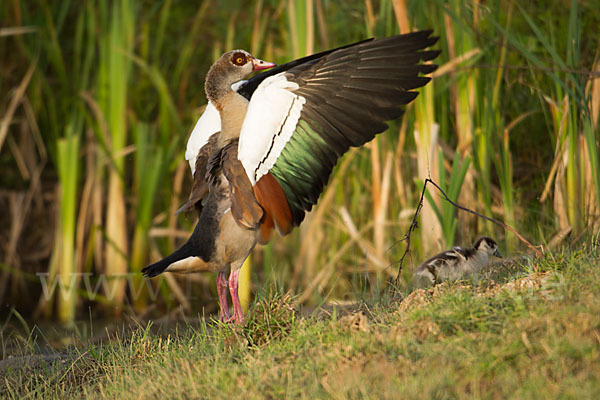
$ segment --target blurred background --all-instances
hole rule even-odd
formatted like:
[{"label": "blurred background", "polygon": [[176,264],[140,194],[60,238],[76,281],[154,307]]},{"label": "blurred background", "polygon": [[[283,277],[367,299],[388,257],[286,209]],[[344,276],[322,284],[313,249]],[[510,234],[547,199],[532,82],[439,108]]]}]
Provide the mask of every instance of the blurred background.
[{"label": "blurred background", "polygon": [[[28,321],[51,320],[69,324],[78,319],[171,314],[207,315],[218,309],[213,274],[166,275],[148,282],[139,272],[147,264],[171,252],[189,236],[195,217],[173,214],[186,200],[192,179],[184,154],[187,137],[206,103],[203,87],[206,70],[225,51],[240,47],[263,59],[279,63],[372,36],[383,37],[419,29],[433,29],[441,39],[435,47],[442,50],[433,81],[425,87],[402,120],[389,123],[389,130],[362,149],[354,149],[341,159],[316,208],[292,234],[255,250],[245,268],[244,296],[269,288],[295,293],[298,303],[311,307],[333,300],[346,301],[384,289],[387,279],[395,276],[406,244],[402,239],[408,229],[426,177],[430,177],[462,205],[506,222],[532,241],[550,247],[599,230],[600,192],[598,120],[600,104],[600,10],[594,0],[558,0],[545,2],[441,0],[363,0],[336,2],[327,0],[179,1],[4,0],[0,4],[0,313],[3,321],[16,316]],[[435,192],[429,190],[399,285],[405,287],[415,266],[431,253],[453,245],[469,246],[482,233],[498,239],[503,254],[518,255],[528,250],[509,232],[469,214],[458,213]]]}]

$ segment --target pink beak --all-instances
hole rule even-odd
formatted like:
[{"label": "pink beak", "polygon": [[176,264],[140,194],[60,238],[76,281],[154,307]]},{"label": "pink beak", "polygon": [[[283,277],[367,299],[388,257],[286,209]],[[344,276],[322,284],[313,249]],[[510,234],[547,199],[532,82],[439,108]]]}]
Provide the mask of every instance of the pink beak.
[{"label": "pink beak", "polygon": [[272,63],[261,60],[256,58],[252,58],[253,68],[254,71],[262,70],[270,68],[277,66],[275,63]]}]

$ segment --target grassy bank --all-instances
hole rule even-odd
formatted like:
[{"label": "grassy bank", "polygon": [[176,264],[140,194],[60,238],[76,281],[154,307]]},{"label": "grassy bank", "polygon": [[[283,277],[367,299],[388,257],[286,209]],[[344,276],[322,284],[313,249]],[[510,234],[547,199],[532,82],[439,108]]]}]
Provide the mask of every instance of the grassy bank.
[{"label": "grassy bank", "polygon": [[210,322],[195,326],[182,324],[177,331],[167,335],[154,334],[150,326],[112,337],[103,344],[83,344],[63,353],[58,360],[2,366],[2,398],[40,397],[155,398],[423,398],[598,398],[600,393],[600,244],[597,238],[577,248],[558,250],[536,260],[507,261],[490,272],[487,279],[475,285],[459,284],[438,286],[435,290],[406,293],[402,301],[385,297],[366,300],[351,314],[335,308],[308,316],[293,311],[293,303],[288,297],[276,295],[265,296],[257,302],[245,327],[237,329]]}]

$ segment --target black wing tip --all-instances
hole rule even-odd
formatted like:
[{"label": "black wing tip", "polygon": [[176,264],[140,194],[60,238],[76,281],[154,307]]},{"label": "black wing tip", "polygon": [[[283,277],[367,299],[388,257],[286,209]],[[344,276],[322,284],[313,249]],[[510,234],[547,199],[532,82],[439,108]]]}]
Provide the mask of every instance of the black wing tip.
[{"label": "black wing tip", "polygon": [[419,53],[422,61],[430,61],[436,58],[441,54],[441,50],[426,50],[428,51],[423,51]]},{"label": "black wing tip", "polygon": [[440,37],[438,36],[431,36],[435,30],[431,29],[425,29],[427,30],[422,30],[414,32],[414,33],[418,35],[424,39],[426,39],[426,46],[424,47],[428,47],[438,42],[438,41]]},{"label": "black wing tip", "polygon": [[419,67],[419,73],[424,74],[422,75],[427,75],[432,73],[438,69],[438,65],[436,64],[420,64]]}]

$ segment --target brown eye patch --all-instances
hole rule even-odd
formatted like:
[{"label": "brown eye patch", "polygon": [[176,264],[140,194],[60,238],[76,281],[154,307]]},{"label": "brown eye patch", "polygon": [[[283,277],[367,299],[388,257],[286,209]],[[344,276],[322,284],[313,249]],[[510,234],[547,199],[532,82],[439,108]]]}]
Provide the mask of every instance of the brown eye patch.
[{"label": "brown eye patch", "polygon": [[246,54],[239,52],[237,52],[233,54],[232,58],[232,62],[234,65],[241,66],[247,63],[247,58]]}]

